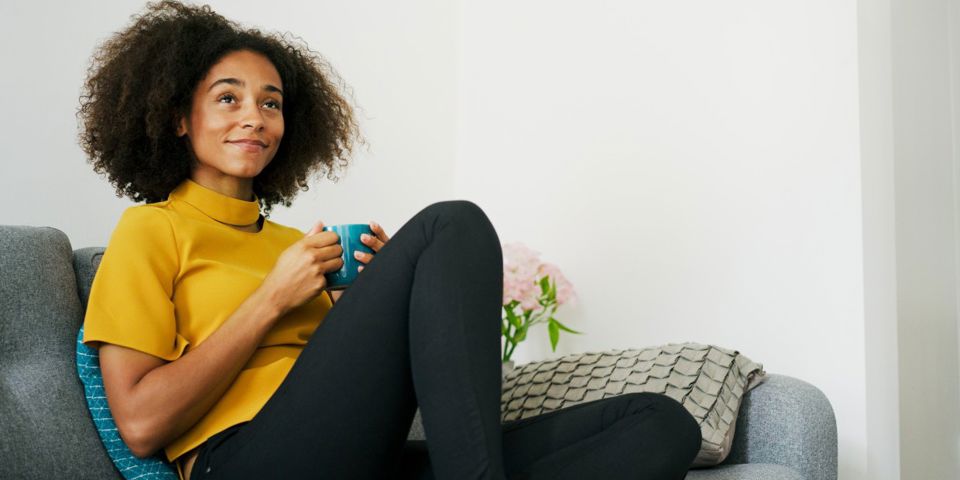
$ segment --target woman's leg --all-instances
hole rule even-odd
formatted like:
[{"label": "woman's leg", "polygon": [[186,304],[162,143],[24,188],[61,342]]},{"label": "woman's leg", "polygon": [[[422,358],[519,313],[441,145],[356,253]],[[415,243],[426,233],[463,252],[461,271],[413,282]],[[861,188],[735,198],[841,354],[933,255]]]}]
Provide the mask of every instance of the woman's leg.
[{"label": "woman's leg", "polygon": [[[503,424],[504,459],[506,474],[511,480],[618,479],[682,480],[701,445],[701,434],[697,421],[677,402],[664,394],[636,393],[611,397]],[[429,455],[419,442],[408,442],[404,450],[403,479],[430,480],[435,478],[431,471]]]},{"label": "woman's leg", "polygon": [[500,364],[500,306],[502,298],[502,259],[498,237],[484,213],[473,203],[456,201],[430,205],[405,224],[362,272],[319,326],[282,384],[253,420],[209,446],[201,455],[192,478],[282,478],[379,479],[393,476],[416,408],[420,405],[434,472],[439,479],[504,479],[499,411],[501,381]]},{"label": "woman's leg", "polygon": [[701,433],[698,423],[679,402],[665,395],[646,393],[635,393],[612,397],[505,424],[503,430],[505,467],[509,478],[518,480],[549,479],[622,478],[660,480],[682,480],[701,446]]}]

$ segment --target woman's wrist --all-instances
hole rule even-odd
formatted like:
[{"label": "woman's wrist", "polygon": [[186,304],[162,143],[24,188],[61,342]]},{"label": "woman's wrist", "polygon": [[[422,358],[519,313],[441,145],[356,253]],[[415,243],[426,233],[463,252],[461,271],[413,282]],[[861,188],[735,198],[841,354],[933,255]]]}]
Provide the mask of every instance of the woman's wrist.
[{"label": "woman's wrist", "polygon": [[257,318],[262,318],[273,324],[288,311],[284,304],[273,291],[260,286],[249,299],[253,301],[256,311]]}]

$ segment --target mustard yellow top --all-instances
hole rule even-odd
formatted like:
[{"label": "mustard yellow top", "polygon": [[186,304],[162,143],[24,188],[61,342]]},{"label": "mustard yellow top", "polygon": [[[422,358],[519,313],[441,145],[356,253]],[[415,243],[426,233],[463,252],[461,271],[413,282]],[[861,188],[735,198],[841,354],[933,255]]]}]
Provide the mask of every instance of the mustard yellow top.
[{"label": "mustard yellow top", "polygon": [[[256,222],[260,216],[258,200],[244,201],[218,193],[188,179],[175,188],[166,201],[126,208],[114,229],[92,284],[84,322],[84,343],[98,349],[101,342],[124,346],[173,362],[199,345],[218,328],[261,283],[283,251],[305,235],[303,231],[264,220],[260,233],[245,232],[224,224],[247,225]],[[165,447],[166,458],[172,462],[226,428],[253,418],[283,381],[301,351],[332,305],[328,295],[321,295],[283,316],[265,337],[232,385],[206,415],[181,436]]]}]

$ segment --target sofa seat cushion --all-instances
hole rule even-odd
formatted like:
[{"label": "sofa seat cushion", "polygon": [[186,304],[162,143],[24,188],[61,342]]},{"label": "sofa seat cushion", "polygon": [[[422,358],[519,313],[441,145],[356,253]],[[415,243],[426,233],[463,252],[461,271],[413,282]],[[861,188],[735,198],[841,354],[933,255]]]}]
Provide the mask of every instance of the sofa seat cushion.
[{"label": "sofa seat cushion", "polygon": [[688,472],[685,480],[804,480],[803,476],[795,470],[782,465],[772,464],[736,464],[734,465],[722,465],[706,469],[695,469]]}]

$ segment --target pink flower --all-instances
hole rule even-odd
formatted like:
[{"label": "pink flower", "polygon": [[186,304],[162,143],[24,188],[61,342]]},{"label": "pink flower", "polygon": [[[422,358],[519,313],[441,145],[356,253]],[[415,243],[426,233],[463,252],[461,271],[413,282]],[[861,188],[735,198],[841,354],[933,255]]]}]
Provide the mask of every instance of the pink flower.
[{"label": "pink flower", "polygon": [[540,264],[539,253],[519,243],[511,243],[503,245],[504,272],[504,281],[503,304],[506,305],[515,300],[524,305],[523,309],[530,310],[536,302],[540,292],[535,283],[538,270]]},{"label": "pink flower", "polygon": [[542,292],[538,281],[544,277],[549,277],[551,281],[556,283],[556,295],[557,305],[576,301],[576,295],[572,285],[555,264],[540,262],[539,252],[531,249],[520,243],[510,243],[503,245],[504,277],[503,305],[507,305],[516,300],[524,311],[538,311],[544,308],[539,302]]},{"label": "pink flower", "polygon": [[573,286],[556,265],[549,263],[543,263],[538,270],[541,277],[549,277],[551,281],[556,283],[556,297],[558,305],[562,305],[568,302],[572,303],[576,303],[576,295],[574,291]]},{"label": "pink flower", "polygon": [[536,311],[542,309],[542,307],[539,303],[538,299],[539,295],[529,295],[522,299],[520,305],[522,309],[526,311],[528,310],[532,311]]},{"label": "pink flower", "polygon": [[509,271],[526,278],[533,280],[541,263],[539,257],[539,252],[531,249],[520,243],[509,243],[502,246],[505,271]]},{"label": "pink flower", "polygon": [[557,331],[552,316],[560,305],[575,301],[576,295],[572,285],[556,265],[540,262],[539,253],[520,243],[509,243],[502,246],[503,258],[503,304],[504,316],[512,319],[511,324],[505,325],[503,333],[507,340],[504,346],[503,359],[508,361],[516,345],[524,339],[519,337],[519,332],[524,331],[530,326],[550,320],[550,334],[551,345],[555,350],[557,339]]}]

